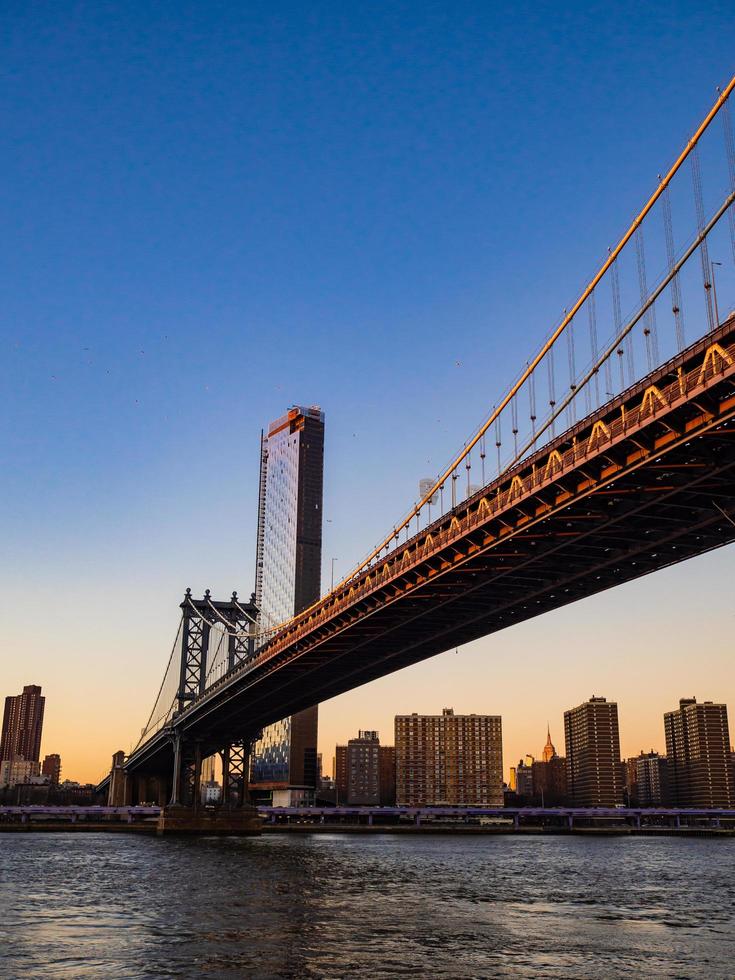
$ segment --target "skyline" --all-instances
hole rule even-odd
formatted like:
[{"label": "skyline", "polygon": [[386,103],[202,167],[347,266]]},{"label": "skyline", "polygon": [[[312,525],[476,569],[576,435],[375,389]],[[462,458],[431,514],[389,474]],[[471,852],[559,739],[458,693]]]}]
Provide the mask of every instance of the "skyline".
[{"label": "skyline", "polygon": [[[418,481],[451,454],[540,339],[697,121],[731,68],[726,39],[710,30],[681,79],[673,55],[703,22],[692,10],[658,42],[658,84],[642,88],[640,74],[618,79],[612,66],[580,92],[551,77],[566,55],[557,47],[543,51],[546,28],[532,42],[543,82],[525,78],[533,92],[489,87],[495,75],[478,39],[501,29],[491,15],[453,25],[438,66],[409,60],[427,44],[421,33],[395,38],[403,58],[379,47],[392,19],[377,20],[364,74],[340,57],[309,83],[318,88],[288,109],[281,100],[298,94],[298,70],[274,80],[289,51],[303,67],[319,60],[266,16],[259,47],[241,34],[215,58],[225,27],[197,36],[192,22],[158,78],[137,76],[141,45],[164,45],[160,31],[134,44],[132,24],[113,42],[101,11],[67,43],[84,49],[89,76],[68,78],[62,54],[56,102],[40,86],[54,33],[70,29],[59,13],[35,39],[38,68],[23,66],[20,48],[7,51],[20,104],[9,115],[12,155],[7,213],[12,287],[4,316],[12,351],[3,368],[6,459],[2,475],[6,555],[1,592],[6,633],[5,693],[39,681],[48,697],[47,737],[73,778],[96,780],[117,748],[129,748],[145,718],[169,652],[183,589],[248,595],[253,587],[259,427],[294,403],[319,403],[327,414],[323,590],[336,557],[338,576],[354,564],[416,496]],[[319,746],[326,758],[359,727],[381,730],[381,716],[443,708],[504,717],[504,772],[527,752],[534,727],[596,692],[618,702],[623,755],[662,746],[663,714],[687,695],[733,704],[731,550],[727,548],[509,629],[322,705]],[[238,127],[237,100],[225,94],[225,80],[244,98],[243,62],[262,85],[250,103],[267,156]],[[215,137],[208,152],[185,142],[191,163],[180,160],[181,80],[194,101],[194,131]],[[659,22],[631,7],[629,46],[612,59],[629,66]],[[398,138],[391,86],[398,83],[409,132],[383,157],[382,140]],[[122,97],[112,65],[138,98],[112,136]],[[596,65],[600,25],[571,54]],[[94,78],[108,84],[110,105],[89,115]],[[363,110],[346,132],[344,82]],[[339,126],[317,120],[320,94],[338,111]],[[735,303],[735,279],[722,277],[722,309]],[[186,73],[185,57],[202,44],[197,79]],[[541,152],[548,180],[542,192],[531,181]],[[299,214],[305,192],[315,195],[323,209]],[[93,51],[102,35],[109,47],[110,68]],[[589,110],[605,95],[607,119],[593,119]],[[228,124],[206,117],[213,106],[226,107]],[[35,99],[42,111],[35,122],[21,121]],[[501,65],[506,80],[523,75],[509,63]],[[614,188],[602,201],[596,192],[601,180]],[[433,22],[432,45],[447,24]],[[497,135],[508,137],[493,157]],[[161,99],[143,107],[146,92]]]}]

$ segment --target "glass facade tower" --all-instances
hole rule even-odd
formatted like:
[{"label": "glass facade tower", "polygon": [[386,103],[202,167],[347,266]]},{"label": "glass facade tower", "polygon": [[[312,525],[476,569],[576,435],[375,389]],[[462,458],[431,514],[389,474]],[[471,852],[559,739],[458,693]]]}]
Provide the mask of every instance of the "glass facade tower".
[{"label": "glass facade tower", "polygon": [[[260,480],[256,565],[256,603],[260,610],[260,626],[265,630],[287,620],[319,599],[321,588],[324,416],[318,407],[295,406],[270,425],[261,442]],[[314,706],[266,728],[252,751],[250,788],[255,800],[271,802],[275,805],[294,805],[312,800],[316,786],[316,762],[318,706]]]}]

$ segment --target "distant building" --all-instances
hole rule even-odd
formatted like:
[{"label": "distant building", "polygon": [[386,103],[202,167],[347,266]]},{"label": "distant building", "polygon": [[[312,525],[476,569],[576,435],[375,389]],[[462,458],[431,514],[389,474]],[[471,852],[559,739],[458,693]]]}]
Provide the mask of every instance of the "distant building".
[{"label": "distant building", "polygon": [[398,805],[420,806],[427,805],[503,806],[502,754],[502,725],[500,716],[476,715],[455,715],[451,708],[445,708],[441,715],[400,715],[395,718],[396,779],[396,796]]},{"label": "distant building", "polygon": [[32,778],[40,776],[40,765],[38,761],[32,760],[27,760],[17,757],[18,758],[0,761],[0,786],[14,787],[19,784],[25,784],[31,782]]},{"label": "distant building", "polygon": [[0,761],[19,758],[39,762],[45,700],[41,693],[41,686],[29,685],[24,687],[20,695],[6,697],[0,745]]},{"label": "distant building", "polygon": [[360,731],[357,738],[348,741],[347,750],[347,805],[363,805],[378,806],[380,802],[380,747],[378,731]]},{"label": "distant building", "polygon": [[348,796],[348,774],[347,751],[347,745],[337,745],[335,751],[334,778],[335,778],[336,798],[337,804],[346,804]]},{"label": "distant building", "polygon": [[535,805],[547,806],[559,806],[567,803],[567,786],[566,759],[558,755],[550,737],[550,730],[547,723],[547,739],[542,754],[542,759],[533,761],[532,768],[533,801]]},{"label": "distant building", "polygon": [[379,789],[381,806],[394,806],[396,802],[396,757],[395,746],[381,746],[379,752]]},{"label": "distant building", "polygon": [[222,788],[219,782],[213,779],[205,781],[201,785],[201,795],[202,803],[207,804],[215,804],[220,802],[222,794]]},{"label": "distant building", "polygon": [[526,755],[525,759],[520,759],[515,771],[516,783],[516,787],[515,791],[520,800],[524,803],[529,804],[533,803],[534,799],[533,768],[535,761],[533,755]]},{"label": "distant building", "polygon": [[679,709],[664,714],[664,722],[672,804],[682,807],[735,807],[735,791],[726,705],[706,701],[698,704],[695,698],[680,699]]},{"label": "distant building", "polygon": [[395,805],[396,793],[395,770],[395,747],[380,745],[378,731],[360,731],[357,738],[349,740],[347,745],[336,746],[334,761],[336,800],[337,804],[384,806]]},{"label": "distant building", "polygon": [[[288,620],[319,599],[321,574],[324,433],[324,415],[318,407],[303,408],[295,406],[268,427],[267,435],[261,439],[261,448],[256,567],[256,596],[261,626],[269,628]],[[317,785],[317,749],[318,709],[316,705],[267,727],[253,749],[250,776],[250,789],[256,801],[284,805],[299,805],[313,801]]]},{"label": "distant building", "polygon": [[547,740],[542,753],[542,761],[545,763],[556,757],[557,753],[550,736],[550,728],[547,722]]},{"label": "distant building", "polygon": [[667,806],[671,802],[670,797],[668,773],[668,759],[652,750],[648,753],[641,752],[639,756],[634,760],[636,769],[637,805],[643,807]]},{"label": "distant building", "polygon": [[624,799],[626,805],[634,807],[639,805],[639,798],[637,757],[633,757],[621,762]]},{"label": "distant building", "polygon": [[48,777],[51,785],[58,786],[60,781],[61,767],[61,757],[57,754],[49,754],[44,757],[41,769],[42,774]]},{"label": "distant building", "polygon": [[577,806],[613,806],[623,802],[623,784],[620,751],[617,703],[593,696],[590,700],[564,713],[566,754],[567,788],[571,802]]}]

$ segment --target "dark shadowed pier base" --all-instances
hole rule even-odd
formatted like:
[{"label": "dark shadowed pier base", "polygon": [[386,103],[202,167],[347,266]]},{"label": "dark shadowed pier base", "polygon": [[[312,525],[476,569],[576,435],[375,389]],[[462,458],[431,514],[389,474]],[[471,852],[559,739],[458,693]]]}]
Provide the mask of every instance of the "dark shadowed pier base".
[{"label": "dark shadowed pier base", "polygon": [[169,806],[162,809],[158,818],[157,831],[159,835],[183,834],[202,835],[257,835],[261,833],[262,820],[255,807],[218,808],[196,808],[181,806]]}]

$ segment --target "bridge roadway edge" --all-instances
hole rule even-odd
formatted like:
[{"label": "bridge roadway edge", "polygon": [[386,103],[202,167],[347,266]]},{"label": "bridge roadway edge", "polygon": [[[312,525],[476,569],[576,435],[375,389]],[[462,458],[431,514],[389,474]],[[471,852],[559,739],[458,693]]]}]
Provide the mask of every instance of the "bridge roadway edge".
[{"label": "bridge roadway edge", "polygon": [[[450,563],[438,552],[423,564],[446,562],[434,579],[418,564],[406,572],[403,583],[387,582],[379,606],[372,595],[355,603],[362,606],[362,635],[349,643],[354,618],[338,613],[332,623],[314,628],[312,640],[295,641],[290,651],[264,664],[272,679],[247,673],[228,679],[227,688],[210,691],[180,719],[181,730],[201,733],[213,743],[222,736],[219,727],[260,727],[267,716],[267,699],[277,699],[279,712],[289,714],[310,697],[318,701],[465,642],[700,553],[732,541],[728,528],[718,531],[715,525],[722,522],[711,501],[718,498],[727,504],[735,498],[733,429],[718,432],[735,414],[732,402],[732,371],[722,371],[722,379],[729,381],[726,413],[714,413],[690,433],[684,424],[680,437],[668,446],[645,445],[638,461],[622,472],[619,462],[607,478],[598,473],[587,493],[548,507],[546,512],[484,547],[478,539],[484,529],[471,529],[466,536],[473,548]],[[574,532],[575,553],[564,540],[562,523],[600,515],[607,496],[623,499],[638,478],[641,501],[639,509],[621,507],[618,519],[596,524],[587,535]],[[431,600],[433,614],[445,607],[451,613],[429,641],[411,635],[416,623],[427,617],[426,598]],[[637,470],[652,469],[651,456],[666,457],[660,468],[676,471],[668,488],[635,476]],[[168,753],[165,730],[127,762],[145,767],[148,753]],[[705,455],[696,456],[695,439],[719,440],[720,466]],[[468,617],[467,598],[487,591],[492,583],[491,601],[482,603],[478,616]],[[545,537],[559,539],[545,551],[528,552],[528,540],[537,544]],[[645,552],[660,544],[670,549],[647,566]],[[712,335],[697,342],[679,359],[704,351]],[[515,581],[505,556],[497,551],[514,547]],[[731,318],[715,334],[720,339],[733,334],[735,324]],[[580,559],[585,550],[599,584],[591,583],[589,570]],[[534,566],[543,554],[551,560],[540,576]],[[653,520],[657,536],[645,541],[646,522]],[[707,411],[694,399],[676,410],[694,407],[704,417]],[[548,534],[532,533],[541,520],[552,526]],[[552,482],[563,490],[570,477],[564,473]],[[376,630],[369,625],[379,613],[383,625]],[[221,712],[219,726],[211,723],[212,710]],[[614,446],[599,457],[615,461]],[[666,412],[651,421],[666,427]],[[344,659],[337,686],[334,681],[337,665]],[[542,487],[537,497],[549,497],[550,487]],[[525,616],[514,615],[517,608],[525,601]],[[590,534],[601,536],[601,545],[590,542]],[[615,406],[629,395],[624,393],[608,405]],[[580,505],[590,508],[586,515],[573,510]],[[679,478],[699,469],[699,478]],[[706,403],[711,394],[703,392],[698,401]],[[505,588],[505,606],[496,597]],[[436,636],[453,637],[438,645]],[[398,605],[402,611],[397,616],[389,611]],[[584,502],[595,494],[597,503]],[[554,441],[564,442],[567,432]],[[636,437],[645,442],[643,430]]]}]

